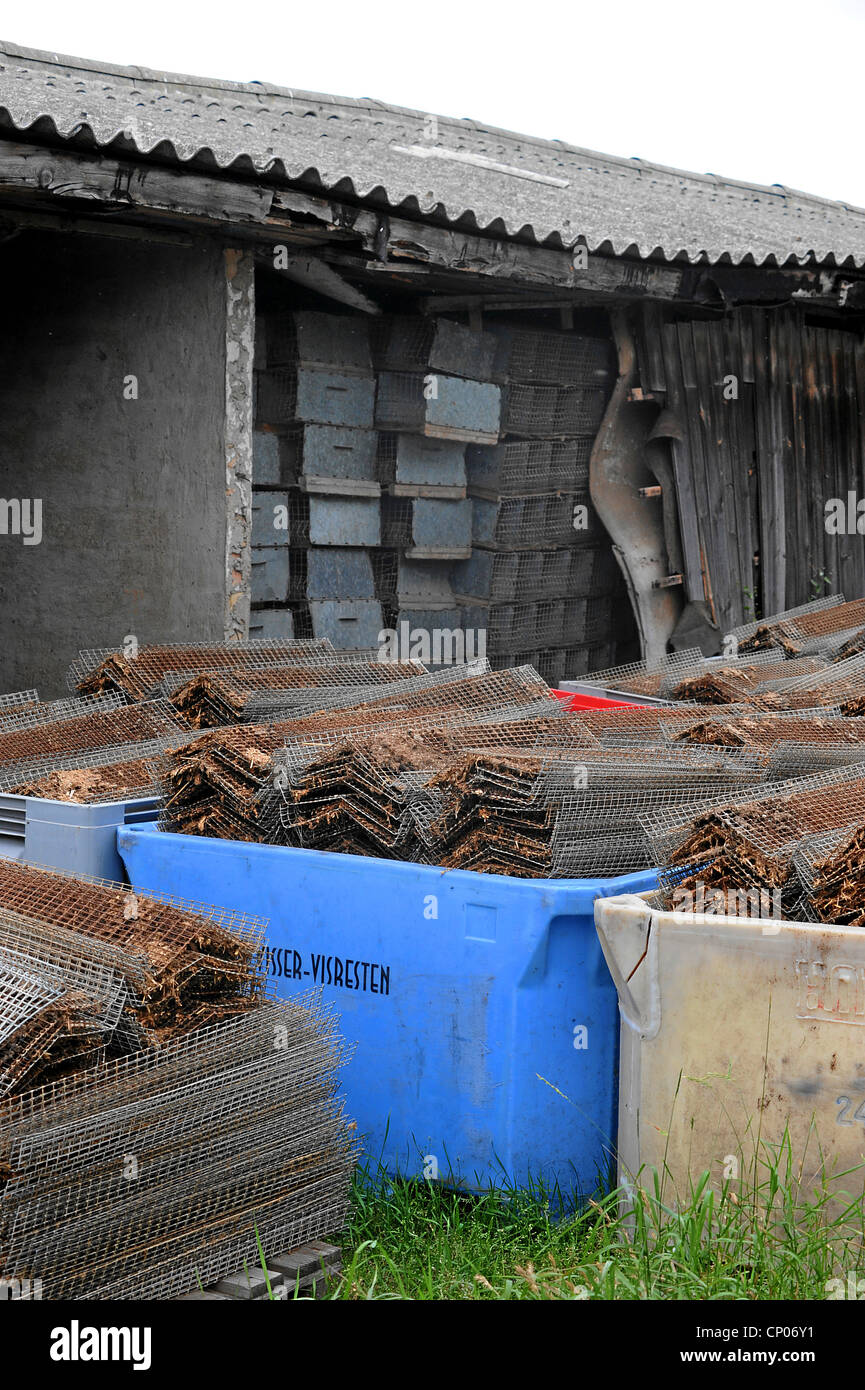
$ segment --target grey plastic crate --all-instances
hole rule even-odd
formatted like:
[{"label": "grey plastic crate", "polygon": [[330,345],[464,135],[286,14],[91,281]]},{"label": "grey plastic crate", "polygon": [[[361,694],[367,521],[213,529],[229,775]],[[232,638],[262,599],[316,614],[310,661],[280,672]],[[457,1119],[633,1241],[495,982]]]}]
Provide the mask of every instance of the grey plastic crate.
[{"label": "grey plastic crate", "polygon": [[84,805],[3,792],[0,796],[0,856],[43,865],[70,872],[85,873],[116,881],[125,880],[125,871],[116,849],[117,828],[158,820],[160,800],[156,797],[145,797],[122,801]]},{"label": "grey plastic crate", "polygon": [[412,510],[411,543],[406,552],[408,558],[417,560],[458,559],[468,556],[471,550],[471,532],[472,518],[471,503],[467,500],[446,500],[419,498],[410,502]]},{"label": "grey plastic crate", "polygon": [[251,596],[253,602],[287,602],[289,596],[290,558],[288,546],[279,547],[253,547],[251,559]]},{"label": "grey plastic crate", "polygon": [[281,465],[279,447],[279,437],[271,431],[263,431],[255,430],[253,434],[253,481],[257,486],[266,485],[278,485],[281,481]]},{"label": "grey plastic crate", "polygon": [[495,337],[487,332],[478,332],[447,319],[415,316],[392,316],[379,321],[373,327],[374,355],[376,367],[385,370],[437,370],[450,375],[481,381],[490,381],[498,345]]},{"label": "grey plastic crate", "polygon": [[366,428],[372,428],[375,393],[375,380],[342,372],[327,371],[301,367],[296,369],[270,369],[258,375],[257,406],[257,420],[260,424],[277,425],[295,422]]},{"label": "grey plastic crate", "polygon": [[314,636],[328,638],[337,650],[356,649],[373,649],[377,647],[384,624],[381,604],[373,600],[347,600],[343,601],[309,601],[309,608]]},{"label": "grey plastic crate", "polygon": [[321,496],[310,496],[308,500],[309,512],[309,527],[308,536],[310,545],[346,547],[361,546],[378,546],[381,542],[381,505],[378,497]]},{"label": "grey plastic crate", "polygon": [[309,492],[324,491],[341,482],[364,483],[377,494],[376,446],[377,436],[374,430],[345,428],[333,426],[312,424],[304,426],[301,445],[302,479],[301,485]]},{"label": "grey plastic crate", "polygon": [[394,498],[386,496],[382,498],[382,545],[405,549],[408,558],[416,560],[439,560],[468,558],[471,553],[472,504],[469,500],[419,499]]},{"label": "grey plastic crate", "polygon": [[295,637],[293,615],[290,609],[286,608],[275,609],[265,608],[253,608],[250,614],[250,637],[254,639],[289,639]]},{"label": "grey plastic crate", "polygon": [[252,516],[251,539],[253,547],[264,547],[285,546],[289,544],[290,533],[289,529],[280,524],[284,518],[284,513],[281,509],[289,510],[289,490],[254,490],[252,498]]},{"label": "grey plastic crate", "polygon": [[375,421],[378,428],[388,430],[417,431],[429,436],[468,442],[489,443],[498,441],[502,394],[497,386],[434,373],[423,375],[386,372],[379,375],[376,397]]},{"label": "grey plastic crate", "polygon": [[422,496],[460,499],[466,496],[465,446],[451,441],[423,436],[398,433],[394,435],[382,435],[379,450],[379,466],[389,469],[389,453],[393,454],[392,492],[395,496],[412,497]]},{"label": "grey plastic crate", "polygon": [[455,607],[455,600],[450,581],[450,562],[419,561],[400,556],[398,564],[397,579],[394,594],[399,604],[405,607],[450,610]]},{"label": "grey plastic crate", "polygon": [[317,548],[311,547],[306,555],[307,571],[307,593],[309,600],[332,601],[336,600],[375,599],[375,590],[373,571],[370,555],[363,549],[333,547]]}]

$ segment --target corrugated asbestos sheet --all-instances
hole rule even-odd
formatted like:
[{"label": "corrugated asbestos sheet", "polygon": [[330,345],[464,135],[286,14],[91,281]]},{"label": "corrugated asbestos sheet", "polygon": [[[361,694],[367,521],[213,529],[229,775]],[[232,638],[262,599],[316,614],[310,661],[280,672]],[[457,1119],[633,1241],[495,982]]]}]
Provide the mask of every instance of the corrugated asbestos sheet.
[{"label": "corrugated asbestos sheet", "polygon": [[763,614],[780,611],[828,592],[865,593],[865,544],[860,534],[833,534],[826,526],[826,503],[865,495],[865,346],[853,333],[803,324],[794,312],[742,309],[721,321],[664,322],[659,310],[645,308],[639,344],[643,388],[664,394],[676,426],[668,424],[689,600],[708,599],[722,634],[753,616],[755,597]]},{"label": "corrugated asbestos sheet", "polygon": [[30,131],[44,141],[71,140],[80,148],[110,146],[115,153],[152,154],[163,162],[190,161],[199,166],[287,180],[421,214],[436,214],[464,227],[570,246],[582,239],[591,251],[756,264],[865,264],[865,211],[777,186],[760,187],[592,152],[557,141],[522,136],[465,120],[435,117],[369,100],[352,100],[253,83],[230,83],[103,64],[6,45],[0,51],[0,136]]}]

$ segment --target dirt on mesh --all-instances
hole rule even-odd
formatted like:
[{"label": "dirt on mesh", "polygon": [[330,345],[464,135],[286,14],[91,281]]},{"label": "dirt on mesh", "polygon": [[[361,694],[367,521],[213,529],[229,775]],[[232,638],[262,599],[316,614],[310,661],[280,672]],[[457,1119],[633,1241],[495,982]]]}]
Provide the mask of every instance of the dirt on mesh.
[{"label": "dirt on mesh", "polygon": [[95,768],[56,770],[34,779],[17,784],[10,791],[16,794],[83,804],[120,799],[131,791],[144,792],[152,786],[153,776],[145,759],[132,759]]}]

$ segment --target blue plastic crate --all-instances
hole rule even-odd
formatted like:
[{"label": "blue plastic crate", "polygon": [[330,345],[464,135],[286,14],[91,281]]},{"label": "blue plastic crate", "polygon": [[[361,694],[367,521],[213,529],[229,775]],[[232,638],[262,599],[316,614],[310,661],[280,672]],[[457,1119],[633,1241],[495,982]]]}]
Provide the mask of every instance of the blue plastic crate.
[{"label": "blue plastic crate", "polygon": [[178,835],[147,826],[118,830],[118,847],[132,884],[268,917],[270,970],[280,993],[287,996],[319,983],[341,1012],[344,1035],[357,1049],[343,1080],[348,1110],[357,1120],[368,1154],[394,1172],[435,1177],[473,1189],[541,1181],[589,1193],[610,1168],[616,1133],[618,1021],[616,994],[593,927],[595,897],[648,890],[658,884],[654,871],[598,880],[526,880],[360,857]]}]

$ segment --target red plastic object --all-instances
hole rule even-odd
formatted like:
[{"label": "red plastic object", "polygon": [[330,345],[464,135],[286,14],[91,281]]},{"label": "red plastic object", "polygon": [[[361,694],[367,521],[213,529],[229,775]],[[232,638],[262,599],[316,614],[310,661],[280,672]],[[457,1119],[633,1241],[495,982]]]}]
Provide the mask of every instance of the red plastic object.
[{"label": "red plastic object", "polygon": [[645,707],[641,705],[634,705],[630,702],[620,701],[598,696],[583,695],[556,689],[552,689],[550,692],[562,700],[568,701],[568,709],[597,709],[612,708]]}]

